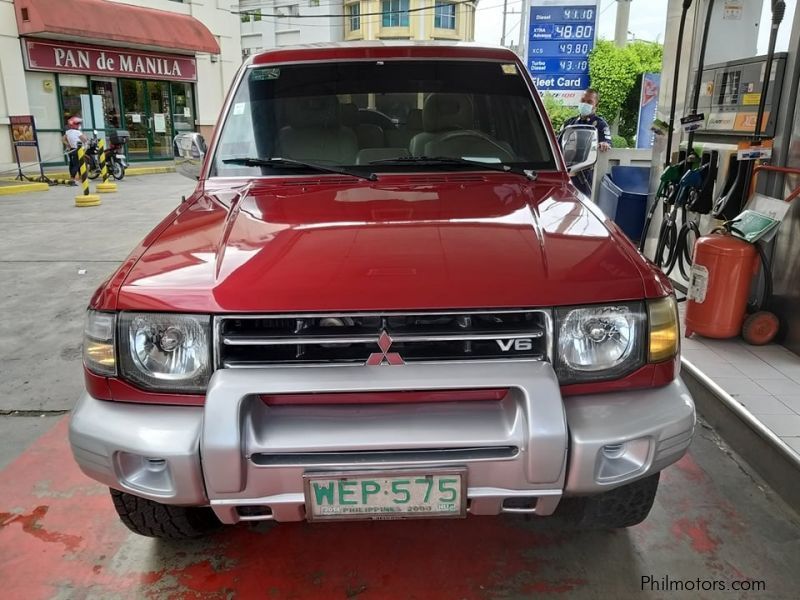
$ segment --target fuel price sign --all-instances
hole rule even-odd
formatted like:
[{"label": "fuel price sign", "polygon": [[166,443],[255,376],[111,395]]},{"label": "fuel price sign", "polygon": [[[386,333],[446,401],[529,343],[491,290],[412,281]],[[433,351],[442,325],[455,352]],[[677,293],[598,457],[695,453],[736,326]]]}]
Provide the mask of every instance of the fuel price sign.
[{"label": "fuel price sign", "polygon": [[528,48],[528,67],[533,80],[539,91],[580,91],[589,87],[589,70],[588,55],[594,47],[598,12],[596,0],[571,0],[532,0],[530,12]]}]

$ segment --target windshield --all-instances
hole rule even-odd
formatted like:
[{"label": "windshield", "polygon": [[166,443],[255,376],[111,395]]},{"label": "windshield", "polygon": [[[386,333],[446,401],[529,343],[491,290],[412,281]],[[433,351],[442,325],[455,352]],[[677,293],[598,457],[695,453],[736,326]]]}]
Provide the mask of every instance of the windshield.
[{"label": "windshield", "polygon": [[[230,105],[212,165],[212,176],[252,176],[312,172],[310,168],[269,159],[282,159],[368,171],[477,170],[481,165],[506,165],[522,169],[555,169],[555,162],[544,126],[521,73],[514,64],[487,61],[389,60],[383,61],[333,62],[256,67],[248,69]],[[234,159],[261,159],[259,164]],[[455,159],[431,161],[414,160],[423,158]]]}]

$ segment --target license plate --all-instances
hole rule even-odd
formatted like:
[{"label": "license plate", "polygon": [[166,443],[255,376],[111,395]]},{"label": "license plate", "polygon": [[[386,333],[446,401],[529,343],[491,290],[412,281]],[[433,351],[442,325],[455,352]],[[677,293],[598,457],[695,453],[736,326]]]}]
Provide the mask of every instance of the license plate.
[{"label": "license plate", "polygon": [[466,513],[466,469],[436,469],[422,473],[406,471],[374,472],[367,471],[308,474],[304,476],[307,520],[312,521],[331,520],[431,518],[464,517]]}]

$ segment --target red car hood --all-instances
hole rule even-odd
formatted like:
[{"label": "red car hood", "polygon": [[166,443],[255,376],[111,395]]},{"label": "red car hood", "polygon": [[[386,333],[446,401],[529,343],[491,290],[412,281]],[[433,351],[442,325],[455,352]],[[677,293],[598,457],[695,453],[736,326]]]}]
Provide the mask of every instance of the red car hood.
[{"label": "red car hood", "polygon": [[544,177],[534,183],[513,175],[479,176],[470,174],[421,178],[387,176],[376,182],[325,178],[284,181],[282,185],[266,180],[237,189],[210,190],[182,209],[144,251],[119,290],[117,306],[121,309],[184,311],[203,313],[232,312],[370,311],[385,310],[524,307],[566,305],[644,298],[643,278],[649,270],[622,235],[596,209],[577,200],[562,180]]}]

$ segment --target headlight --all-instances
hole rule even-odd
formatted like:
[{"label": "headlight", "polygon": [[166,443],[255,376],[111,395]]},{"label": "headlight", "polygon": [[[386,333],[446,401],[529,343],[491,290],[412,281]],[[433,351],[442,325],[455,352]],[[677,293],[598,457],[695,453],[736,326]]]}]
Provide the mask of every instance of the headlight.
[{"label": "headlight", "polygon": [[86,319],[83,342],[83,356],[84,364],[88,370],[98,375],[111,376],[116,375],[115,331],[115,314],[88,310]]},{"label": "headlight", "polygon": [[204,315],[162,314],[152,313],[120,313],[119,320],[120,355],[121,373],[123,377],[147,389],[172,392],[205,392],[211,371],[210,356],[210,316]]},{"label": "headlight", "polygon": [[556,372],[562,384],[601,380],[622,377],[644,364],[647,317],[643,303],[628,303],[618,305],[565,308],[557,310],[557,349]]}]

